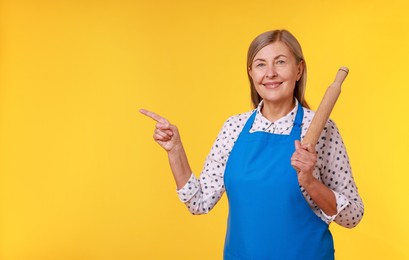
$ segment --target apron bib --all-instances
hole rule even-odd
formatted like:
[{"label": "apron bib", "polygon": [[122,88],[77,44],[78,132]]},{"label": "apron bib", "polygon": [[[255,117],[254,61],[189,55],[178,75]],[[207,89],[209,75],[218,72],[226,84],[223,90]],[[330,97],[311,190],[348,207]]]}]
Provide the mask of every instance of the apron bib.
[{"label": "apron bib", "polygon": [[300,189],[296,172],[290,164],[290,159],[295,150],[294,141],[300,140],[303,115],[303,108],[299,103],[295,121],[290,135],[281,135],[262,132],[248,133],[255,119],[256,111],[248,119],[232,150],[227,163],[224,177],[224,181],[229,204],[229,216],[224,251],[224,260],[247,260],[251,259],[260,260],[268,259],[287,260],[297,259],[308,260],[329,260],[334,259],[334,253],[333,240],[327,224],[314,213],[305,199]]}]

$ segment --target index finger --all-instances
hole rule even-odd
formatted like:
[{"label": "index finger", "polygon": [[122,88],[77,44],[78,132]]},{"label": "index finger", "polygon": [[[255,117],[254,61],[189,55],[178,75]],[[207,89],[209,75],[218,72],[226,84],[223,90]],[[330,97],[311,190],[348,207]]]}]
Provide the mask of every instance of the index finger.
[{"label": "index finger", "polygon": [[163,123],[167,123],[167,120],[159,115],[151,111],[144,109],[140,109],[139,112],[149,117],[158,122]]}]

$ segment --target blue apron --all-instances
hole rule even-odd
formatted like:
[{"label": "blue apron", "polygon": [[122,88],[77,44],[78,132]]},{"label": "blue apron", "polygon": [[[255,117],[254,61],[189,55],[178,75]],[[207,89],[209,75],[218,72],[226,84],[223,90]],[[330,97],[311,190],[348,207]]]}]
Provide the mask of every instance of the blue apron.
[{"label": "blue apron", "polygon": [[334,253],[333,240],[327,224],[314,213],[305,199],[300,189],[296,172],[290,164],[290,158],[295,150],[294,141],[300,139],[303,114],[303,107],[299,104],[294,124],[290,135],[281,135],[262,132],[248,133],[255,119],[256,111],[248,119],[231,152],[225,170],[224,179],[229,205],[229,213],[224,252],[224,260],[231,260],[247,259],[264,260],[269,259],[286,260],[298,259],[307,260],[327,260],[334,259]]}]

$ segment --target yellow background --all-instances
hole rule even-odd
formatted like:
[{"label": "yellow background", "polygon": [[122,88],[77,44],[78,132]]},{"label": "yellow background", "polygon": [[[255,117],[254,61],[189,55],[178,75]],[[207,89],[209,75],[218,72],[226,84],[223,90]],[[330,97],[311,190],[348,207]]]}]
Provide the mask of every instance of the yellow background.
[{"label": "yellow background", "polygon": [[177,197],[165,152],[151,139],[154,122],[137,113],[139,108],[147,108],[165,116],[179,127],[194,172],[199,175],[204,160],[224,120],[229,116],[251,109],[245,66],[247,48],[253,38],[264,31],[279,28],[288,28],[302,44],[308,67],[307,101],[316,109],[326,88],[332,81],[339,66],[349,66],[350,73],[343,86],[343,92],[332,116],[339,127],[348,149],[355,178],[366,207],[364,218],[359,226],[351,230],[331,225],[335,241],[337,259],[409,259],[408,244],[409,227],[408,216],[408,116],[409,5],[406,0],[374,1],[365,0],[323,1],[235,1],[231,0],[191,1],[186,0],[138,1],[113,0],[85,1],[75,0],[55,1],[1,0],[0,5],[0,260],[95,259],[221,259],[226,225],[227,205],[225,196],[211,213],[205,216],[191,216]]}]

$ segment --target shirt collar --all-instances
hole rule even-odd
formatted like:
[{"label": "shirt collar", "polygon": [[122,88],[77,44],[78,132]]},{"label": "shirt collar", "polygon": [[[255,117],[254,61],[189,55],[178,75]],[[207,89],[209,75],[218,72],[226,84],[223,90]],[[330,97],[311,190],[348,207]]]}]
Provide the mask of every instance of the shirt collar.
[{"label": "shirt collar", "polygon": [[294,122],[299,103],[297,99],[295,99],[296,105],[288,114],[274,122],[270,121],[262,115],[261,110],[263,103],[263,99],[259,104],[256,110],[256,114],[255,119],[250,132],[255,132],[259,131],[272,133],[279,134],[285,134],[291,130]]}]

